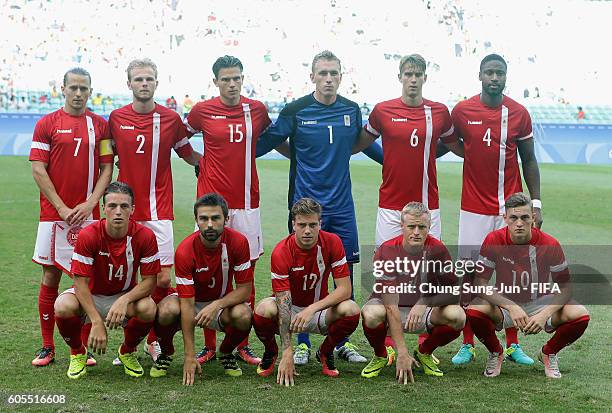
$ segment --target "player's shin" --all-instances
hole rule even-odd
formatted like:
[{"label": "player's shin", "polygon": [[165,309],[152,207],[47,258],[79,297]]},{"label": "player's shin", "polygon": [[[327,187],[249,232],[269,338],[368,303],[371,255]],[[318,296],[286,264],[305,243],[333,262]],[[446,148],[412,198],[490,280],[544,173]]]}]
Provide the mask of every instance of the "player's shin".
[{"label": "player's shin", "polygon": [[486,346],[490,353],[497,353],[501,354],[503,350],[501,345],[495,334],[495,326],[492,320],[485,314],[477,310],[469,309],[466,312],[469,322],[475,334],[484,345]]},{"label": "player's shin", "polygon": [[56,322],[60,333],[66,343],[67,343],[71,350],[71,355],[84,354],[86,351],[81,336],[81,332],[82,322],[80,317],[76,316],[66,317],[67,318],[56,317]]},{"label": "player's shin", "polygon": [[52,287],[41,283],[38,300],[38,306],[41,331],[43,342],[43,347],[54,347],[54,328],[55,324],[54,307],[55,302],[58,296],[58,287]]},{"label": "player's shin", "polygon": [[278,324],[275,320],[261,316],[255,312],[253,320],[253,325],[257,336],[263,344],[265,349],[265,352],[271,354],[278,354],[278,346],[275,339],[275,334],[278,328]]},{"label": "player's shin", "polygon": [[443,346],[455,340],[460,334],[460,330],[455,330],[453,327],[445,325],[434,327],[432,331],[424,341],[419,346],[419,352],[425,354],[432,354],[435,349]]},{"label": "player's shin", "polygon": [[163,325],[156,319],[153,330],[151,331],[155,331],[162,353],[169,356],[174,354],[175,351],[173,343],[173,338],[177,331],[181,328],[178,320],[167,325]]},{"label": "player's shin", "polygon": [[362,322],[364,333],[370,345],[373,349],[376,356],[381,357],[387,357],[387,352],[385,344],[385,339],[387,331],[387,327],[384,322],[373,328],[368,327],[364,319]]},{"label": "player's shin", "polygon": [[124,329],[124,342],[121,347],[120,352],[122,354],[135,352],[138,345],[146,336],[149,332],[153,325],[153,321],[143,321],[135,317],[131,317]]},{"label": "player's shin", "polygon": [[228,354],[232,352],[239,344],[242,344],[243,340],[247,337],[250,331],[250,328],[246,330],[241,330],[235,327],[231,326],[226,326],[224,329],[225,333],[225,337],[221,344],[219,348],[220,353],[224,354]]},{"label": "player's shin", "polygon": [[560,325],[556,330],[553,336],[542,348],[542,352],[547,355],[556,354],[565,347],[574,342],[584,334],[590,320],[589,315],[585,315]]},{"label": "player's shin", "polygon": [[360,315],[356,313],[355,315],[347,316],[340,318],[328,326],[328,334],[324,341],[321,345],[320,350],[323,354],[327,355],[333,352],[333,350],[336,344],[346,337],[351,335],[358,326]]}]

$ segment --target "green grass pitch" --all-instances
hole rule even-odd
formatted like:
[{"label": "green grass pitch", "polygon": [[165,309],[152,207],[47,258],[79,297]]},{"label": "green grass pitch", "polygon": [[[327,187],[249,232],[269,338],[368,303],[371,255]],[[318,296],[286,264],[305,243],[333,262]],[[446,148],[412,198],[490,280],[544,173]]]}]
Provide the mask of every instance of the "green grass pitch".
[{"label": "green grass pitch", "polygon": [[[322,376],[316,361],[300,368],[296,388],[283,388],[276,385],[273,378],[259,378],[253,367],[242,365],[244,373],[240,378],[227,378],[218,362],[204,366],[203,380],[190,389],[182,386],[182,341],[180,333],[174,338],[178,353],[166,379],[131,379],[111,363],[122,336],[120,332],[110,333],[109,354],[98,356],[98,366],[90,369],[83,379],[73,382],[66,377],[69,351],[56,330],[56,362],[45,368],[32,368],[30,362],[41,343],[36,309],[41,270],[31,260],[38,217],[38,192],[31,177],[29,162],[26,157],[1,157],[0,162],[0,229],[0,284],[0,411],[22,410],[79,412],[84,411],[358,411],[494,411],[521,412],[560,411],[608,411],[612,405],[612,377],[610,343],[610,306],[589,306],[592,321],[584,337],[561,353],[562,380],[545,380],[542,366],[522,367],[505,362],[500,377],[491,380],[482,376],[486,355],[485,347],[477,343],[477,358],[472,364],[461,368],[451,366],[450,359],[458,347],[458,341],[436,351],[445,375],[435,379],[417,372],[414,385],[400,386],[394,382],[394,368],[386,368],[377,379],[367,380],[358,376],[363,365],[337,362],[341,375],[337,380]],[[564,244],[611,244],[612,224],[609,208],[612,203],[612,168],[599,166],[541,165],[544,228]],[[262,199],[262,217],[266,253],[256,267],[257,300],[270,294],[269,254],[275,243],[286,234],[286,202],[288,161],[258,161]],[[352,163],[352,178],[361,245],[373,243],[380,170],[378,165],[365,161]],[[444,242],[456,244],[461,180],[461,164],[438,163]],[[195,190],[194,172],[180,161],[174,161],[175,195],[175,243],[180,242],[193,228],[192,206]],[[66,403],[54,405],[7,405],[8,396],[13,394],[66,395]],[[543,334],[520,339],[524,349],[534,358],[547,335]],[[352,339],[366,357],[372,356],[360,326]],[[250,340],[259,354],[263,348],[253,332]],[[152,362],[143,356],[141,360],[148,374]],[[417,337],[407,335],[409,348],[414,346]],[[64,277],[60,290],[69,286],[69,278]],[[318,345],[321,339],[313,335],[313,345]],[[202,343],[201,333],[197,330],[198,346]]]}]

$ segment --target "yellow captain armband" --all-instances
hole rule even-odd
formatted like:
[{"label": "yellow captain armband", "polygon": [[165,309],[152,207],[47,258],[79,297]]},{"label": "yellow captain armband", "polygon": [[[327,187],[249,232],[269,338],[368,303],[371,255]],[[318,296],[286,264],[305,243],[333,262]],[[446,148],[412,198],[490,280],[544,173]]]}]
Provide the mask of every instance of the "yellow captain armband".
[{"label": "yellow captain armband", "polygon": [[114,153],[112,147],[112,140],[110,139],[104,139],[99,142],[99,150],[100,156],[113,155]]}]

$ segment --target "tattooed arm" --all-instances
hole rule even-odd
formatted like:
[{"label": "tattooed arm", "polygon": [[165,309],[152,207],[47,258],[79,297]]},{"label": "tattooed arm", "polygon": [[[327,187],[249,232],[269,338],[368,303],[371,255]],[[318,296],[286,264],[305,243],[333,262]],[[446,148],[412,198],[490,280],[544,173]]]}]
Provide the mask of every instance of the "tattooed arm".
[{"label": "tattooed arm", "polygon": [[290,386],[294,385],[295,368],[293,358],[293,351],[291,341],[291,333],[290,329],[291,317],[291,294],[288,290],[275,293],[278,310],[279,328],[282,346],[282,356],[279,364],[277,376],[277,383],[281,385]]}]

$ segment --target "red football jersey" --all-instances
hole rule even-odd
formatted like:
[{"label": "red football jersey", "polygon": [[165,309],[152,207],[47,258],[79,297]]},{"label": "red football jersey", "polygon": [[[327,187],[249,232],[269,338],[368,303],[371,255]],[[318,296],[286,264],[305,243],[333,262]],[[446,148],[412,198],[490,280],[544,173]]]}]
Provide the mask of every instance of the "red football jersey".
[{"label": "red football jersey", "polygon": [[[91,194],[99,177],[99,163],[113,163],[113,158],[107,122],[100,116],[88,111],[78,117],[66,113],[63,108],[42,117],[37,123],[34,130],[29,160],[47,163],[47,172],[54,186],[57,193],[67,207],[72,208],[86,201]],[[58,221],[62,220],[54,206],[40,193],[40,221]],[[99,207],[95,207],[88,219],[100,219]]]},{"label": "red football jersey", "polygon": [[499,107],[491,108],[480,102],[480,94],[458,103],[453,109],[452,117],[456,133],[464,141],[465,153],[463,168],[463,181],[461,209],[470,212],[485,215],[503,215],[505,199],[512,194],[522,191],[521,178],[517,158],[517,141],[533,138],[531,118],[525,107],[505,95]]},{"label": "red football jersey", "polygon": [[137,276],[139,269],[141,276],[156,276],[161,270],[156,238],[153,231],[131,220],[126,237],[119,239],[113,239],[107,233],[105,228],[106,218],[86,227],[80,232],[72,258],[71,273],[76,276],[89,277],[89,287],[92,294],[108,296],[131,290],[137,283]]},{"label": "red football jersey", "polygon": [[175,252],[175,269],[177,289],[180,298],[186,298],[195,297],[196,302],[206,302],[215,300],[223,297],[233,290],[232,279],[238,284],[249,283],[253,282],[253,268],[250,263],[250,252],[247,238],[239,232],[226,226],[220,238],[220,244],[214,249],[206,248],[201,240],[199,231],[192,234],[182,241]]},{"label": "red football jersey", "polygon": [[135,211],[132,218],[138,221],[161,220],[173,220],[173,186],[171,166],[171,152],[173,148],[181,158],[189,156],[193,151],[187,137],[188,133],[180,117],[176,112],[157,104],[152,112],[145,114],[140,114],[134,111],[131,104],[111,112],[109,119],[109,127],[115,149],[119,159],[119,173],[118,180],[127,183],[133,189],[135,200]]},{"label": "red football jersey", "polygon": [[505,227],[488,234],[481,247],[479,258],[484,265],[484,270],[477,273],[477,275],[489,281],[494,271],[496,275],[496,287],[509,286],[520,288],[521,292],[508,295],[514,302],[530,302],[543,295],[549,294],[537,286],[547,283],[551,280],[557,283],[565,283],[570,281],[570,275],[567,263],[562,248],[556,239],[536,228],[532,228],[532,237],[528,244],[522,245],[516,245],[511,242],[509,228]]},{"label": "red football jersey", "polygon": [[417,107],[409,107],[399,98],[376,104],[364,129],[378,138],[381,134],[385,155],[382,170],[383,181],[379,193],[379,207],[387,209],[400,210],[409,202],[416,201],[421,202],[432,210],[439,208],[436,166],[436,154],[438,138],[446,142],[455,140],[451,118],[447,107],[443,104],[423,99],[423,103]]},{"label": "red football jersey", "polygon": [[227,201],[229,208],[236,209],[259,208],[259,186],[255,160],[257,139],[267,128],[271,122],[266,109],[263,103],[241,96],[239,104],[231,107],[224,105],[219,97],[197,103],[189,113],[186,124],[191,136],[201,130],[204,141],[204,153],[200,163],[200,174],[198,178],[197,193],[198,197],[210,192],[220,193]]},{"label": "red football jersey", "polygon": [[317,244],[308,250],[301,249],[296,243],[295,234],[291,234],[276,245],[271,257],[271,274],[273,291],[277,292],[290,290],[293,305],[304,307],[323,299],[328,295],[328,281],[330,273],[334,279],[338,279],[349,276],[349,270],[343,245],[338,235],[320,230]]},{"label": "red football jersey", "polygon": [[[399,294],[399,306],[405,307],[415,305],[421,296],[430,297],[437,294],[431,292],[430,286],[457,286],[457,279],[453,270],[453,261],[447,248],[442,242],[428,234],[422,252],[417,255],[412,255],[403,248],[403,235],[400,235],[383,243],[377,250],[373,259],[374,263],[379,262],[394,262],[398,259],[402,261],[402,271],[384,271],[384,267],[380,267],[384,275],[374,280],[384,286],[391,286],[396,287],[404,285],[412,285],[415,291],[414,293],[407,292]],[[375,289],[371,297],[382,297]],[[421,290],[427,291],[422,293]]]}]

